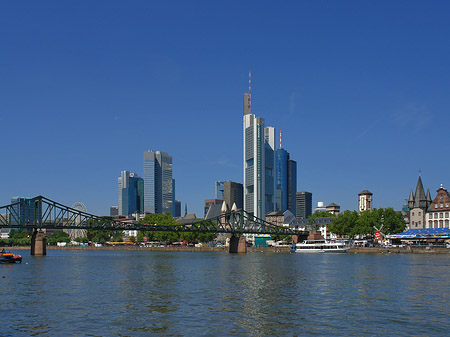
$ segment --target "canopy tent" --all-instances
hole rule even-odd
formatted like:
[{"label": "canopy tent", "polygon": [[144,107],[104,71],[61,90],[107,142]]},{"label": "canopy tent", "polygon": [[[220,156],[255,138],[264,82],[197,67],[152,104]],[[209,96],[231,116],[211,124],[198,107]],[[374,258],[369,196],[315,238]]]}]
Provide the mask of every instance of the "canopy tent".
[{"label": "canopy tent", "polygon": [[450,238],[450,228],[427,228],[425,229],[413,229],[400,233],[396,234],[386,235],[386,239],[446,239]]}]

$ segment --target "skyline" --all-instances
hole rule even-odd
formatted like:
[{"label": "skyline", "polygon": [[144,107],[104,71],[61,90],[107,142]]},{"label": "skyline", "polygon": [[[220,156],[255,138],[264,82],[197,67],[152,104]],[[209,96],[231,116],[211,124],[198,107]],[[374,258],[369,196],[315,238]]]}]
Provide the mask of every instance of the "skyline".
[{"label": "skyline", "polygon": [[283,133],[283,146],[297,163],[297,191],[313,192],[313,207],[320,201],[339,204],[342,210],[358,208],[358,192],[367,189],[373,193],[373,206],[400,208],[416,185],[419,169],[425,187],[434,195],[440,184],[450,187],[450,177],[440,168],[449,165],[448,147],[439,135],[441,127],[449,124],[450,46],[448,42],[450,5],[446,2],[409,1],[364,3],[358,1],[328,2],[289,2],[273,5],[267,2],[229,3],[224,7],[206,2],[171,2],[151,4],[139,1],[124,5],[116,0],[105,5],[87,2],[65,3],[49,1],[44,4],[26,1],[0,3],[0,41],[6,52],[0,54],[0,113],[2,152],[0,204],[7,205],[14,196],[32,197],[42,195],[67,205],[82,201],[90,214],[107,215],[111,205],[117,205],[117,178],[124,169],[144,177],[142,153],[148,150],[167,152],[173,159],[173,177],[176,181],[176,199],[188,204],[188,211],[202,217],[204,200],[214,198],[214,182],[230,180],[242,183],[242,95],[248,90],[248,72],[252,71],[252,112]]}]

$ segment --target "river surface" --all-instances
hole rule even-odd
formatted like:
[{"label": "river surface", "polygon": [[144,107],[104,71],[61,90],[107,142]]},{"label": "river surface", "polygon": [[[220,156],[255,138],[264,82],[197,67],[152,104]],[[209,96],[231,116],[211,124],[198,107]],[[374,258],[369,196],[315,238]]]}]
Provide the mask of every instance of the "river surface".
[{"label": "river surface", "polygon": [[400,336],[444,336],[450,334],[450,255],[417,254],[323,254],[249,253],[242,255],[212,252],[67,251],[49,250],[46,257],[31,257],[27,251],[16,251],[24,256],[23,264],[0,265],[0,336],[297,336],[310,335],[325,336]]}]

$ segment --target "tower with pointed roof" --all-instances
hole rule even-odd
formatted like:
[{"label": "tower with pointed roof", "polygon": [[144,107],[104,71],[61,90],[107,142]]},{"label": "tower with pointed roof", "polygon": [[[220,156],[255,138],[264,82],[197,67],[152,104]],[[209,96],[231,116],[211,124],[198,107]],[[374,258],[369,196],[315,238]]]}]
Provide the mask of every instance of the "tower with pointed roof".
[{"label": "tower with pointed roof", "polygon": [[429,189],[427,189],[427,193],[425,193],[422,181],[420,174],[419,176],[415,191],[415,194],[411,188],[410,193],[408,200],[409,216],[409,229],[418,229],[426,227],[425,219],[427,210],[432,201]]}]

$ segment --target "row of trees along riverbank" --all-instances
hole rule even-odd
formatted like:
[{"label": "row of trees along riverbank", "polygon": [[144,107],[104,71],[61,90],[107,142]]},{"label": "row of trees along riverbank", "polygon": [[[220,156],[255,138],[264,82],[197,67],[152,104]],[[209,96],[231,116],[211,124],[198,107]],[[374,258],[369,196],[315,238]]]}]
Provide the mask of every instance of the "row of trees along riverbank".
[{"label": "row of trees along riverbank", "polygon": [[327,231],[342,237],[348,237],[353,238],[357,236],[374,235],[376,229],[373,227],[380,229],[381,225],[383,224],[382,232],[386,234],[393,234],[402,232],[406,229],[406,224],[403,215],[399,212],[394,211],[393,208],[381,208],[360,212],[347,210],[336,216],[326,212],[315,212],[310,218],[309,224],[313,224],[315,218],[328,217],[332,217],[331,224],[327,227]]},{"label": "row of trees along riverbank", "polygon": [[[137,236],[127,238],[132,242],[145,242],[144,238],[148,241],[171,242],[178,242],[182,241],[195,242],[208,242],[213,241],[216,235],[213,233],[204,233],[182,232],[175,231],[171,232],[165,231],[138,231]],[[86,237],[75,238],[75,241],[82,243],[93,242],[101,243],[112,242],[123,242],[123,231],[117,231],[93,230],[87,230]],[[0,245],[19,246],[27,246],[31,245],[31,231],[24,229],[11,229],[8,239],[0,239]],[[169,213],[164,214],[149,214],[143,219],[139,220],[138,224],[149,224],[162,226],[179,225]],[[53,232],[51,236],[47,238],[47,244],[54,245],[58,242],[68,242],[72,241],[67,233],[60,230]]]}]

